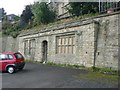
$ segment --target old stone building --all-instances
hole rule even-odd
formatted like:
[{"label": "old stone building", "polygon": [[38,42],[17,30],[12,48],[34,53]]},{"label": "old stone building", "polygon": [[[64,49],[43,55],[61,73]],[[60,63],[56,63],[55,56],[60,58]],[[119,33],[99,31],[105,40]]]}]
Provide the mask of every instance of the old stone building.
[{"label": "old stone building", "polygon": [[67,9],[65,9],[69,6],[69,2],[68,1],[70,0],[65,0],[64,2],[62,1],[60,2],[59,0],[58,2],[55,0],[50,0],[52,1],[48,4],[50,8],[51,9],[55,11],[57,15],[57,19],[61,19],[65,18],[70,17],[70,14],[69,14]]},{"label": "old stone building", "polygon": [[25,32],[20,35],[19,36],[19,51],[24,55],[26,59],[31,60],[43,62],[51,62],[63,64],[70,64],[75,65],[73,64],[79,65],[83,65],[87,67],[95,66],[98,67],[106,67],[112,69],[118,69],[118,51],[119,47],[118,45],[118,41],[120,34],[118,34],[120,23],[120,12],[113,12],[115,13],[101,15],[94,17],[84,19],[80,20],[73,20],[68,22],[57,24],[51,25],[46,27],[42,27],[37,29],[32,29]]}]

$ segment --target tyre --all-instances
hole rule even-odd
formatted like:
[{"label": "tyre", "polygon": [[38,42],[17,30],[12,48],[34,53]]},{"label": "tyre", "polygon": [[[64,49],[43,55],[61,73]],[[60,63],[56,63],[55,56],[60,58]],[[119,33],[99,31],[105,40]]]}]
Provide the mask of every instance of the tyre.
[{"label": "tyre", "polygon": [[7,72],[11,74],[15,72],[15,68],[11,66],[7,68]]}]

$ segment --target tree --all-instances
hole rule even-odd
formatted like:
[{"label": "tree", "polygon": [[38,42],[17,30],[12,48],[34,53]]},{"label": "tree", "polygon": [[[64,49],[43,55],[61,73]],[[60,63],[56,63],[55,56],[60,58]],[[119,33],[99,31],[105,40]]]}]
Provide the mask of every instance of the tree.
[{"label": "tree", "polygon": [[31,21],[33,14],[31,10],[31,6],[29,5],[28,4],[25,8],[25,11],[24,9],[20,17],[20,26],[23,27],[27,26],[30,21]]},{"label": "tree", "polygon": [[15,21],[19,21],[20,17],[19,16],[15,16],[14,19]]},{"label": "tree", "polygon": [[6,13],[4,9],[5,8],[0,8],[0,20],[2,21],[6,19]]},{"label": "tree", "polygon": [[34,20],[34,24],[38,25],[42,23],[43,24],[48,24],[49,22],[53,22],[55,19],[56,15],[54,11],[49,9],[49,7],[47,3],[45,2],[40,2],[42,3],[36,2],[35,2],[32,7],[32,11],[34,15],[33,20]]},{"label": "tree", "polygon": [[74,16],[78,16],[90,13],[95,13],[99,11],[99,8],[98,10],[99,3],[97,2],[70,2],[69,5],[69,7],[67,8],[70,14],[72,14]]}]

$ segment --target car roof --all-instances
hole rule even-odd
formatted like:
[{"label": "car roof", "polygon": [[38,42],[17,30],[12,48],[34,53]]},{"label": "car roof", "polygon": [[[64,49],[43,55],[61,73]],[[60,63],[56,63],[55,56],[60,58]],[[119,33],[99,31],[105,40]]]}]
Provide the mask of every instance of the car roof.
[{"label": "car roof", "polygon": [[0,54],[15,54],[17,52],[3,52],[1,53]]}]

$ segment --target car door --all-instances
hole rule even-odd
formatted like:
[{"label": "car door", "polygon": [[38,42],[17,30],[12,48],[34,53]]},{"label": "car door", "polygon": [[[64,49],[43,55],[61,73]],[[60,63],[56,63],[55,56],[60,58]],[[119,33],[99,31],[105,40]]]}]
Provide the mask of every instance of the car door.
[{"label": "car door", "polygon": [[0,69],[1,71],[5,71],[5,68],[8,63],[7,59],[8,61],[8,56],[5,54],[0,54]]},{"label": "car door", "polygon": [[0,56],[0,72],[2,69],[2,62],[1,53]]}]

